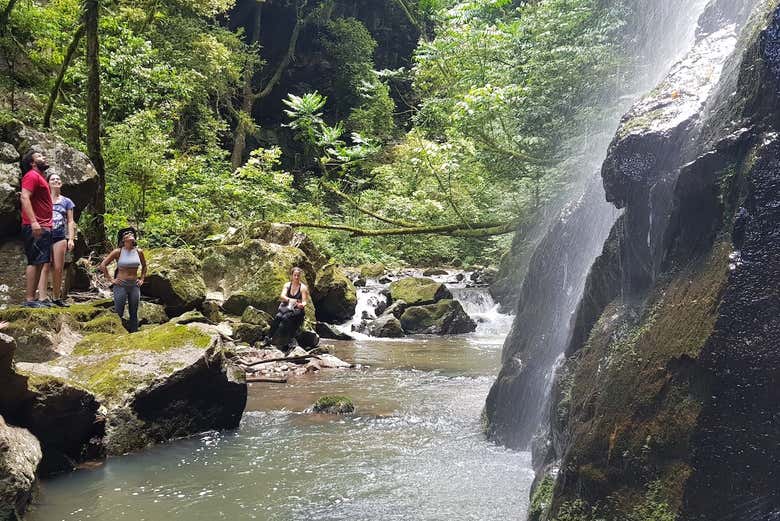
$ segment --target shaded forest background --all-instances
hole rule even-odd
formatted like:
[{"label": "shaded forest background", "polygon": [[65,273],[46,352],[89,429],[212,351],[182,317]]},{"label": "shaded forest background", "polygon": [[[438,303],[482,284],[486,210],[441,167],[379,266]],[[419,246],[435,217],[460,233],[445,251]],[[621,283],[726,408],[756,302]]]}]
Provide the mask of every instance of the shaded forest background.
[{"label": "shaded forest background", "polygon": [[574,182],[567,172],[587,148],[588,128],[598,124],[600,111],[630,78],[622,77],[625,61],[639,58],[623,53],[634,9],[628,0],[469,0],[144,0],[0,0],[0,123],[16,118],[36,127],[48,127],[91,156],[88,106],[95,83],[89,79],[89,12],[98,14],[99,61],[93,63],[100,80],[98,134],[105,166],[105,211],[99,201],[80,217],[80,228],[90,237],[105,224],[108,234],[128,224],[140,227],[145,245],[192,246],[234,227],[260,220],[290,222],[305,229],[328,253],[345,263],[373,262],[423,264],[493,263],[509,248],[513,233],[522,234],[542,219],[551,202],[569,194]]}]

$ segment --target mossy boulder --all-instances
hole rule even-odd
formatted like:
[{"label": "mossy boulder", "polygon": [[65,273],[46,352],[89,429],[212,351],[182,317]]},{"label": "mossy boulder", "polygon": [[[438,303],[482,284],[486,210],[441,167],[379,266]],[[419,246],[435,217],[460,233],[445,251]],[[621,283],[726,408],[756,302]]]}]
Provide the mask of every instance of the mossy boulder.
[{"label": "mossy boulder", "polygon": [[357,296],[355,286],[340,267],[331,263],[326,265],[318,272],[315,286],[312,291],[312,297],[315,303],[317,319],[325,322],[336,323],[344,323],[353,317],[357,303]]},{"label": "mossy boulder", "polygon": [[397,338],[404,337],[405,333],[400,321],[396,317],[391,314],[380,316],[380,317],[368,323],[367,327],[369,335],[376,337],[391,338]]},{"label": "mossy boulder", "polygon": [[165,310],[165,307],[159,304],[144,301],[140,303],[138,314],[139,322],[140,325],[158,324],[162,324],[168,321],[169,318]]},{"label": "mossy boulder", "polygon": [[265,327],[269,327],[273,317],[264,311],[257,309],[252,306],[248,306],[241,316],[241,321],[244,323],[256,325]]},{"label": "mossy boulder", "polygon": [[206,288],[201,272],[201,261],[192,252],[182,249],[163,248],[145,251],[145,255],[148,265],[148,272],[145,283],[141,288],[142,294],[146,296],[158,299],[164,307],[169,317],[173,317],[190,310],[198,308],[205,300]]},{"label": "mossy boulder", "polygon": [[13,307],[0,311],[0,321],[8,321],[9,325],[5,328],[4,332],[15,338],[17,346],[14,360],[26,362],[40,362],[52,360],[60,356],[69,354],[74,345],[87,334],[97,332],[120,334],[124,331],[120,319],[112,310],[105,307],[103,300],[95,303],[73,305],[67,308],[35,308]]},{"label": "mossy boulder", "polygon": [[476,328],[476,323],[467,315],[458,301],[450,299],[445,299],[433,304],[421,306],[415,306],[407,308],[402,315],[400,321],[401,326],[405,332],[416,334],[435,334],[439,335],[458,334],[473,332]]},{"label": "mossy boulder", "polygon": [[329,414],[350,414],[355,412],[355,407],[352,399],[346,396],[332,395],[320,397],[313,405],[312,408],[313,412]]},{"label": "mossy boulder", "polygon": [[32,499],[37,479],[37,468],[42,456],[40,445],[37,439],[26,429],[8,426],[0,415],[0,520],[14,521],[22,518]]},{"label": "mossy boulder", "polygon": [[107,454],[120,454],[140,449],[145,446],[207,430],[237,427],[246,402],[246,386],[244,372],[230,361],[230,355],[222,345],[221,337],[214,327],[205,324],[181,325],[169,323],[130,334],[113,334],[97,333],[86,337],[74,347],[72,354],[52,362],[25,367],[30,373],[48,376],[55,372],[62,379],[93,394],[105,412],[105,434],[101,443]]},{"label": "mossy boulder", "polygon": [[429,278],[417,277],[409,277],[391,283],[389,288],[392,301],[403,300],[410,306],[417,306],[431,304],[443,299],[451,299],[452,295],[445,285]]},{"label": "mossy boulder", "polygon": [[386,267],[381,263],[371,263],[360,265],[358,268],[360,275],[365,278],[371,278],[375,279],[381,277],[386,272]]},{"label": "mossy boulder", "polygon": [[253,345],[257,342],[263,339],[268,332],[270,327],[267,323],[265,326],[241,322],[233,326],[233,338],[238,341]]},{"label": "mossy boulder", "polygon": [[249,304],[272,315],[276,313],[279,303],[279,296],[285,283],[290,280],[290,270],[297,266],[304,270],[303,280],[309,287],[316,278],[316,274],[306,255],[298,248],[273,244],[257,238],[237,244],[214,246],[206,250],[203,265],[203,274],[208,290],[212,293],[221,295],[223,299],[223,309],[229,313],[240,316]]}]

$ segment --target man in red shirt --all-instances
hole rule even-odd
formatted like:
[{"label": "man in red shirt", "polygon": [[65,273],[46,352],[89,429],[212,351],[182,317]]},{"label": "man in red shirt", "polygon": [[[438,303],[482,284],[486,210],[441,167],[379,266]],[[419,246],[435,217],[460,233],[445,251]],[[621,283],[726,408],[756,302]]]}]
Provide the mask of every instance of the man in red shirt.
[{"label": "man in red shirt", "polygon": [[35,299],[35,293],[43,266],[51,261],[52,247],[52,237],[51,232],[53,208],[49,185],[43,174],[49,167],[47,160],[40,152],[31,150],[25,154],[21,161],[22,171],[26,172],[21,180],[22,234],[24,238],[25,250],[28,264],[26,270],[26,307],[48,307],[48,305]]}]

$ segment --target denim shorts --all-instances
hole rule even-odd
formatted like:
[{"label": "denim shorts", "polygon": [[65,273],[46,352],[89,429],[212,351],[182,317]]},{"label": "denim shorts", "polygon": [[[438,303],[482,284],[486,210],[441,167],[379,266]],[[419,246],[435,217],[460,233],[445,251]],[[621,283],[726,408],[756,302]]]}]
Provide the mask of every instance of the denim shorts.
[{"label": "denim shorts", "polygon": [[56,228],[52,229],[52,244],[56,244],[58,242],[66,239],[65,228],[66,227],[59,227],[61,228]]},{"label": "denim shorts", "polygon": [[39,265],[51,262],[52,254],[52,234],[50,229],[42,228],[42,232],[40,237],[36,239],[32,233],[32,229],[30,225],[22,225],[22,233],[24,240],[24,247],[28,265]]}]

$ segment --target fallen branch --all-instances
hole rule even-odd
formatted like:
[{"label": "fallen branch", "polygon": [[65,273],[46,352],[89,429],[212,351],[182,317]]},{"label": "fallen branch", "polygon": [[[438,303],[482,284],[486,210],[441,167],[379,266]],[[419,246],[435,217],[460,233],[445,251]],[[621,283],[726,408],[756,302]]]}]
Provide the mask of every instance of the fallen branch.
[{"label": "fallen branch", "polygon": [[508,222],[498,223],[474,223],[421,227],[410,227],[375,229],[367,229],[346,225],[310,222],[289,222],[283,223],[295,228],[311,228],[326,229],[349,232],[352,236],[393,236],[412,235],[441,234],[456,237],[482,237],[509,234],[516,231],[517,222],[513,220]]},{"label": "fallen branch", "polygon": [[294,363],[306,361],[313,358],[320,360],[319,356],[315,355],[300,355],[302,356],[288,357],[281,357],[263,360],[255,362],[248,362],[242,359],[237,360],[239,363],[247,367],[252,367],[263,364],[278,362],[290,362]]},{"label": "fallen branch", "polygon": [[280,378],[258,377],[247,377],[246,380],[247,383],[262,383],[260,382],[269,383],[274,383],[283,384],[287,383],[287,378]]}]

